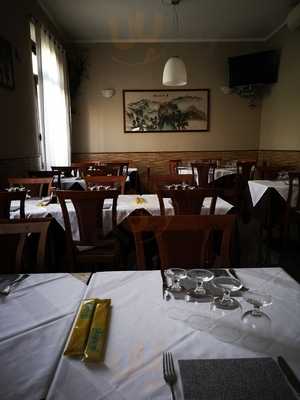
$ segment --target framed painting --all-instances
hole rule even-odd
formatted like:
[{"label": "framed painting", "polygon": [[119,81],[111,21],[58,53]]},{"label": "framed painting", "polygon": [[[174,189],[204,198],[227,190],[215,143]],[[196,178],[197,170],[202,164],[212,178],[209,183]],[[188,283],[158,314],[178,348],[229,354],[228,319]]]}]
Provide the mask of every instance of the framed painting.
[{"label": "framed painting", "polygon": [[123,101],[124,133],[140,132],[142,133],[153,132],[192,132],[209,131],[210,93],[209,89],[178,89],[174,90],[123,90]]},{"label": "framed painting", "polygon": [[0,86],[9,89],[13,90],[15,86],[14,76],[13,61],[13,57],[12,48],[9,42],[6,40],[0,37]]}]

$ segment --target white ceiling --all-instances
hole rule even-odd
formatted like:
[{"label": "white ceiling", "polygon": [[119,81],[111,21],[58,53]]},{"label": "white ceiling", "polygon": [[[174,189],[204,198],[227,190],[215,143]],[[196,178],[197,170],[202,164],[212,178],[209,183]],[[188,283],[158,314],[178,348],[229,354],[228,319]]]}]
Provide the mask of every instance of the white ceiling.
[{"label": "white ceiling", "polygon": [[178,30],[175,21],[173,7],[167,4],[169,0],[39,0],[40,4],[70,41],[94,42],[143,41],[176,41],[229,40],[264,40],[283,24],[289,11],[299,0],[181,0],[178,10],[180,24]]}]

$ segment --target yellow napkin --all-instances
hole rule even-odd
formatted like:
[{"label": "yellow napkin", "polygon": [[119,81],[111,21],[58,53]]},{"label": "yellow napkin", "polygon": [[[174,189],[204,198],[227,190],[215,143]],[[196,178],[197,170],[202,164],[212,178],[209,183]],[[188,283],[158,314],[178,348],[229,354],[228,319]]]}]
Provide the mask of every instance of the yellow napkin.
[{"label": "yellow napkin", "polygon": [[137,196],[136,199],[136,204],[140,205],[145,203],[146,202],[144,198]]}]

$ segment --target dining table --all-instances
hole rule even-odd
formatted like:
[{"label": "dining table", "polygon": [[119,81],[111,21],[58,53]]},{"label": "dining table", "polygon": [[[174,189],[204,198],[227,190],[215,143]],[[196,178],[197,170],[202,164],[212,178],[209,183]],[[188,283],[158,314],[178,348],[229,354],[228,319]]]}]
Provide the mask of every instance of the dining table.
[{"label": "dining table", "polygon": [[[276,191],[285,202],[288,198],[289,188],[289,180],[252,180],[247,182],[248,184],[251,196],[253,206],[255,207],[267,192],[271,189]],[[297,195],[299,189],[294,191],[291,201],[291,205],[294,206],[296,205]]]},{"label": "dining table", "polygon": [[[1,361],[0,384],[0,400],[40,400],[46,397],[75,315],[78,307],[87,287],[84,283],[69,274],[46,273],[48,274],[31,274],[13,287],[8,295],[0,294],[0,357]],[[7,283],[2,280],[14,277],[0,275],[0,283]]]},{"label": "dining table", "polygon": [[[117,224],[119,224],[123,221],[133,212],[138,209],[143,209],[152,215],[160,215],[160,207],[158,197],[156,194],[149,194],[145,195],[119,195],[117,202]],[[39,218],[51,215],[64,229],[64,222],[61,207],[59,203],[49,204],[41,199],[27,199],[25,202],[25,216]],[[103,225],[104,233],[107,234],[112,231],[112,199],[106,199],[104,203],[103,214]],[[67,200],[67,206],[71,225],[72,233],[74,240],[79,240],[79,232],[77,218],[75,210],[71,200]],[[220,215],[228,213],[233,207],[231,204],[220,198],[217,198],[215,213]],[[170,199],[164,199],[165,211],[166,215],[174,215],[174,210]],[[13,201],[11,204],[11,218],[18,218],[19,214],[18,201]],[[205,215],[209,213],[211,198],[204,198],[204,201],[201,213]]]},{"label": "dining table", "polygon": [[[87,189],[85,180],[81,177],[79,176],[75,176],[77,177],[62,177],[60,181],[61,181],[61,189],[64,190],[71,190],[75,187],[79,187],[83,190]],[[138,172],[138,168],[133,167],[129,167],[127,173],[126,182],[130,183],[131,179],[131,176],[135,176]]]},{"label": "dining table", "polygon": [[[224,176],[235,174],[236,174],[237,170],[236,167],[216,167],[214,171],[214,176],[213,180],[215,180],[216,180]],[[193,173],[192,168],[193,167],[185,166],[178,166],[177,169],[179,175],[191,174]],[[197,170],[195,168],[196,181],[198,177],[198,175]],[[211,175],[209,175],[209,181],[211,181],[212,179]]]},{"label": "dining table", "polygon": [[[175,386],[176,400],[184,399],[183,387],[184,387],[178,365],[184,360],[213,360],[231,360],[284,357],[296,375],[300,380],[300,295],[299,284],[295,281],[281,268],[250,268],[248,269],[235,269],[235,273],[244,285],[244,291],[253,290],[271,295],[272,301],[264,310],[272,324],[259,345],[255,344],[255,338],[261,339],[260,333],[251,326],[243,324],[241,315],[252,307],[243,296],[237,297],[241,309],[227,313],[214,313],[209,301],[196,302],[190,303],[165,295],[161,271],[127,271],[101,272],[93,274],[83,298],[111,299],[111,313],[105,354],[103,362],[93,363],[84,362],[80,359],[63,355],[59,344],[61,355],[46,398],[48,400],[82,399],[89,400],[107,399],[112,400],[142,400],[146,399],[169,400],[171,396],[169,388],[163,378],[162,364],[163,352],[172,352],[178,381]],[[233,341],[215,332],[216,325],[231,328],[238,333]],[[196,328],[191,321],[192,316],[202,318],[204,323]],[[43,341],[50,341],[48,336],[39,342],[36,349],[37,353],[47,346]],[[17,355],[23,351],[24,347],[14,348],[14,362],[17,362]],[[205,377],[197,383],[199,388],[205,383]],[[56,350],[57,343],[52,340],[52,344]],[[221,394],[217,393],[214,398],[220,398]]]}]

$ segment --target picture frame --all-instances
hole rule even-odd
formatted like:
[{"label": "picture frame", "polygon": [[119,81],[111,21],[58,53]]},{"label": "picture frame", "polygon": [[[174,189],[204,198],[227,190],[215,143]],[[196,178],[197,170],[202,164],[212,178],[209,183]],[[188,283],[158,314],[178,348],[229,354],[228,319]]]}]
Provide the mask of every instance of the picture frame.
[{"label": "picture frame", "polygon": [[13,53],[11,44],[5,39],[1,37],[0,38],[0,86],[6,89],[13,90],[15,87],[14,69],[13,62]]},{"label": "picture frame", "polygon": [[200,132],[209,131],[210,117],[210,89],[161,89],[159,90],[123,90],[123,111],[124,133],[131,133],[166,132]]}]

